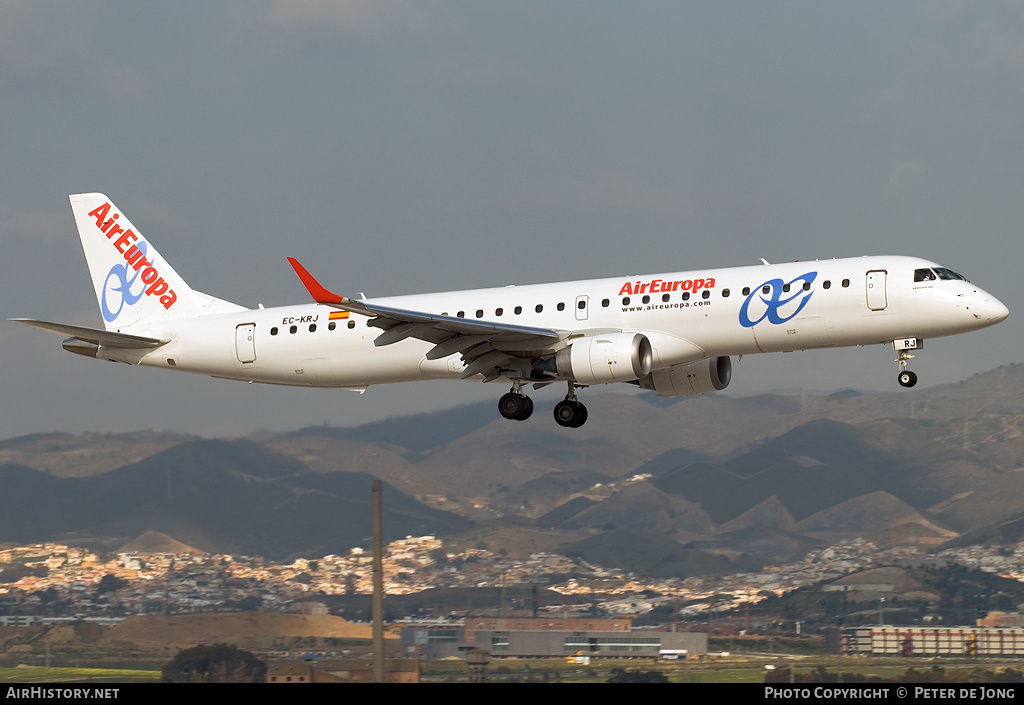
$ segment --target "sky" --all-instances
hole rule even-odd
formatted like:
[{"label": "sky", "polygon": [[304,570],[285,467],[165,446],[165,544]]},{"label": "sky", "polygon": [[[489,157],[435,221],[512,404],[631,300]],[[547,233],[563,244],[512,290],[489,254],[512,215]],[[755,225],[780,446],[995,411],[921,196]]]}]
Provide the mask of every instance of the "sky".
[{"label": "sky", "polygon": [[[0,4],[0,288],[0,318],[30,317],[97,327],[102,323],[67,199],[68,193],[105,192],[193,288],[248,307],[307,302],[308,296],[284,258],[296,256],[332,290],[377,296],[753,264],[875,254],[919,255],[959,271],[1007,304],[1012,316],[994,329],[929,342],[912,364],[924,386],[953,382],[1004,364],[1020,361],[1024,201],[1024,2],[706,2],[289,0],[161,3],[12,0]],[[372,387],[363,395],[342,391],[278,388],[104,363],[65,353],[55,335],[0,320],[0,438],[47,431],[119,432],[153,428],[209,435],[236,435],[325,423],[342,426],[501,396],[504,387],[474,383],[434,382]],[[893,350],[879,347],[743,357],[727,393],[746,395],[772,390],[897,389]],[[564,391],[560,385],[534,394],[544,417]]]}]

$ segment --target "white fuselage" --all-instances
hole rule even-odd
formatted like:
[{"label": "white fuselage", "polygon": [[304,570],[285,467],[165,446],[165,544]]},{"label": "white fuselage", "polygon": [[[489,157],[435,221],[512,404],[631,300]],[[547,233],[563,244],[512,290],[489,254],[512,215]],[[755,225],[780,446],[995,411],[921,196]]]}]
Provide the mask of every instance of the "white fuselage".
[{"label": "white fuselage", "polygon": [[[819,348],[890,343],[899,338],[925,339],[967,332],[995,324],[1007,316],[1007,308],[985,291],[962,279],[915,280],[915,271],[939,266],[918,258],[887,256],[802,262],[439,293],[371,300],[376,304],[437,314],[567,331],[621,331],[642,333],[650,339],[654,353],[653,368],[659,369],[712,357]],[[434,345],[412,338],[379,347],[373,344],[381,330],[367,325],[370,318],[354,313],[332,321],[330,306],[310,304],[241,311],[153,323],[129,332],[171,340],[153,351],[99,347],[99,358],[261,383],[362,389],[369,385],[418,380],[459,378],[465,366],[459,354],[431,361],[424,356]]]}]

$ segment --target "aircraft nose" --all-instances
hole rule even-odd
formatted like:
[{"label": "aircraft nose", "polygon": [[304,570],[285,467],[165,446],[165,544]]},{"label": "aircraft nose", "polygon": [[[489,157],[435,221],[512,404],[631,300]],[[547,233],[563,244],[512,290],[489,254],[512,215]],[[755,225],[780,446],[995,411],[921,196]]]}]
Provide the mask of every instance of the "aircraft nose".
[{"label": "aircraft nose", "polygon": [[971,306],[972,313],[978,318],[990,324],[995,324],[1007,318],[1009,314],[1009,310],[1004,304],[994,297],[985,292],[979,291],[980,296]]},{"label": "aircraft nose", "polygon": [[990,302],[991,311],[990,314],[990,319],[995,323],[999,322],[1007,318],[1009,314],[1008,307],[1001,302],[994,298],[992,298]]}]

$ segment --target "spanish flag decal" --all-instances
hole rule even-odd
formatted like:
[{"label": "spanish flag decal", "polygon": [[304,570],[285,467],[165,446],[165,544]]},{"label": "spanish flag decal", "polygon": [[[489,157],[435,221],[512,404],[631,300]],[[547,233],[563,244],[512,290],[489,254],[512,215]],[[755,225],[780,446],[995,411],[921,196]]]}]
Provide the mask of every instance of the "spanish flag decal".
[{"label": "spanish flag decal", "polygon": [[348,311],[334,311],[329,313],[329,320],[347,319],[350,315]]}]

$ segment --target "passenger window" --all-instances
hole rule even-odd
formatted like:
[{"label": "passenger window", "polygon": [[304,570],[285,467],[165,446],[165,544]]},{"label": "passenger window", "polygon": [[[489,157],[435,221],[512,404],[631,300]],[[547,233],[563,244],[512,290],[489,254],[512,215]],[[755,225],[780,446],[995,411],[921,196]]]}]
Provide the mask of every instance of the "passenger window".
[{"label": "passenger window", "polygon": [[843,279],[842,282],[842,287],[844,288],[848,288],[850,283],[850,279]]},{"label": "passenger window", "polygon": [[724,298],[728,298],[730,294],[730,290],[727,288],[722,290],[722,297]]},{"label": "passenger window", "polygon": [[543,310],[543,305],[541,304],[537,304],[535,308],[535,310],[537,313],[541,313]]},{"label": "passenger window", "polygon": [[642,303],[647,304],[650,302],[650,296],[645,294],[642,298]]},{"label": "passenger window", "polygon": [[630,302],[630,298],[628,297],[623,297],[622,301],[622,305],[628,305]]},{"label": "passenger window", "polygon": [[586,308],[586,300],[580,300],[578,303],[578,309],[582,310]]},{"label": "passenger window", "polygon": [[276,327],[272,327],[270,331],[270,333],[272,336],[276,336],[278,333],[278,328]]},{"label": "passenger window", "polygon": [[608,307],[610,304],[610,300],[608,299],[603,299],[602,302],[602,307]]},{"label": "passenger window", "polygon": [[462,318],[465,316],[464,311],[458,311],[457,313],[457,317]]},{"label": "passenger window", "polygon": [[557,304],[557,310],[560,311],[564,311],[565,307],[565,305],[562,301]]},{"label": "passenger window", "polygon": [[766,295],[771,293],[770,292],[770,287],[769,285],[765,285],[762,289],[762,293]]},{"label": "passenger window", "polygon": [[690,292],[683,292],[682,296],[682,300],[685,301],[689,300],[690,296]]},{"label": "passenger window", "polygon": [[787,283],[783,285],[782,290],[784,292],[789,292],[791,288],[790,284],[788,283]]},{"label": "passenger window", "polygon": [[291,326],[290,327],[289,331],[291,334],[295,334],[297,331],[297,326],[293,325]]},{"label": "passenger window", "polygon": [[520,306],[516,306],[514,310],[515,315],[520,315],[522,312],[522,307]]},{"label": "passenger window", "polygon": [[810,290],[811,286],[812,285],[808,282],[805,282],[802,287],[804,291],[806,291]]},{"label": "passenger window", "polygon": [[356,324],[354,320],[349,320],[347,326],[350,329],[354,329]]},{"label": "passenger window", "polygon": [[750,288],[745,286],[742,290],[742,295],[746,296],[750,294]]},{"label": "passenger window", "polygon": [[332,322],[334,321],[330,322],[329,321],[328,329],[332,331],[336,329],[336,322]]},{"label": "passenger window", "polygon": [[501,317],[503,314],[503,309],[499,307],[495,311],[496,318],[497,317]]},{"label": "passenger window", "polygon": [[666,293],[667,294],[663,294],[662,299],[663,302],[668,302],[670,299],[670,295]]},{"label": "passenger window", "polygon": [[315,332],[317,328],[316,324],[315,323],[309,325],[309,332]]},{"label": "passenger window", "polygon": [[830,289],[831,285],[831,284],[830,280],[825,280],[822,285],[823,289]]},{"label": "passenger window", "polygon": [[702,293],[702,298],[706,300],[710,298],[710,291],[705,289]]},{"label": "passenger window", "polygon": [[478,309],[476,312],[476,317],[478,318],[482,318],[484,314],[484,312],[482,309]]}]

